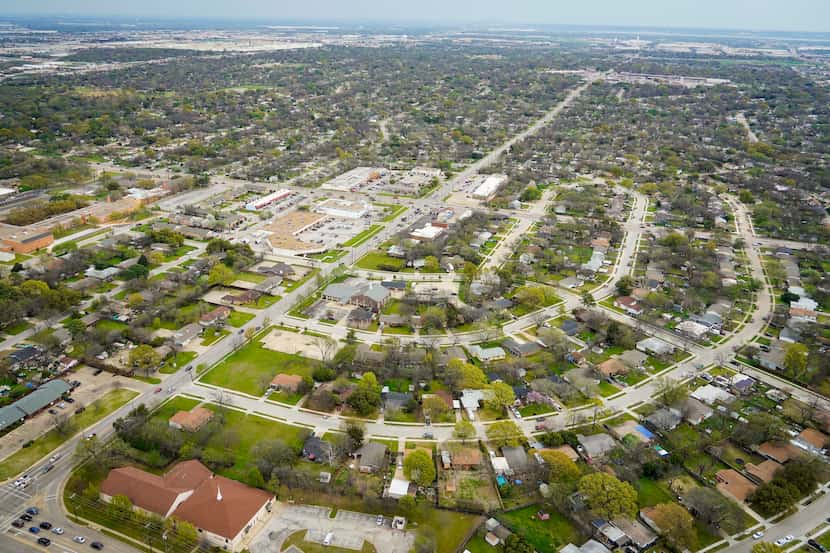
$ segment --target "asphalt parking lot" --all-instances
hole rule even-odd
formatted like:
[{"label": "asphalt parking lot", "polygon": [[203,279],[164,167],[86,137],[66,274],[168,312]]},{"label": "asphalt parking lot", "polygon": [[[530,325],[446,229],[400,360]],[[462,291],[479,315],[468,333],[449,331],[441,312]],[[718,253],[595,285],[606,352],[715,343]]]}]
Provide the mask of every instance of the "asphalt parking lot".
[{"label": "asphalt parking lot", "polygon": [[305,540],[320,543],[330,531],[333,535],[331,545],[347,549],[360,550],[364,540],[368,540],[380,551],[387,553],[408,553],[414,541],[414,534],[391,529],[391,520],[385,519],[382,526],[377,525],[377,515],[338,510],[334,518],[330,518],[330,509],[317,506],[278,504],[271,519],[263,530],[253,540],[249,548],[252,553],[270,553],[278,549],[286,538],[297,531],[307,530]]}]

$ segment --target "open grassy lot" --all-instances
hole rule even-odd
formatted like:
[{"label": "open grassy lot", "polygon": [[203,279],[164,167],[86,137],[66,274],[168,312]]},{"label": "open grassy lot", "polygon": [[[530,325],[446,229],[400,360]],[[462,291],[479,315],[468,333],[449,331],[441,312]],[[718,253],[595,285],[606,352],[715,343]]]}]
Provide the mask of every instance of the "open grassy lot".
[{"label": "open grassy lot", "polygon": [[0,480],[4,480],[22,472],[53,451],[78,432],[88,427],[123,405],[138,395],[135,391],[124,389],[117,389],[109,392],[94,402],[87,406],[84,412],[72,416],[70,420],[72,427],[71,431],[62,435],[55,430],[50,431],[38,438],[28,447],[20,450],[0,463]]},{"label": "open grassy lot", "polygon": [[208,328],[203,332],[201,344],[203,346],[208,346],[213,344],[231,333],[226,329]]},{"label": "open grassy lot", "polygon": [[196,357],[196,352],[181,351],[172,356],[160,367],[159,372],[163,374],[170,374],[174,373],[191,361]]},{"label": "open grassy lot", "polygon": [[405,268],[405,264],[404,260],[392,257],[381,252],[376,251],[374,252],[369,252],[359,260],[356,264],[357,267],[368,270],[376,270],[399,271]]},{"label": "open grassy lot", "polygon": [[227,320],[227,324],[236,328],[241,327],[249,321],[254,318],[254,315],[246,312],[238,311],[233,311],[230,315]]},{"label": "open grassy lot", "polygon": [[674,498],[669,491],[660,483],[647,478],[640,478],[636,484],[638,495],[638,504],[640,508],[653,506],[659,504],[672,502]]},{"label": "open grassy lot", "polygon": [[[355,550],[331,546],[327,546],[314,542],[305,541],[307,530],[301,530],[289,536],[283,543],[281,551],[284,551],[293,545],[298,547],[305,553],[355,553]],[[364,540],[363,546],[359,553],[376,553],[376,548],[370,543]]]},{"label": "open grassy lot", "polygon": [[279,373],[296,374],[309,377],[317,363],[313,360],[299,356],[279,352],[264,348],[261,341],[257,339],[267,335],[263,333],[256,338],[232,354],[209,371],[201,380],[205,383],[239,391],[251,395],[260,396],[264,393],[274,376]]},{"label": "open grassy lot", "polygon": [[18,335],[32,326],[30,323],[24,320],[20,320],[7,326],[4,330],[5,333],[11,335]]},{"label": "open grassy lot", "polygon": [[272,305],[281,299],[281,296],[272,295],[264,294],[254,302],[250,302],[242,305],[245,307],[256,309],[264,309]]},{"label": "open grassy lot", "polygon": [[454,553],[468,534],[482,521],[481,517],[453,511],[431,509],[425,513],[414,518],[422,526],[430,527],[435,531],[437,544],[436,553]]},{"label": "open grassy lot", "polygon": [[[580,543],[580,534],[578,530],[569,520],[559,513],[549,511],[538,505],[529,506],[497,515],[498,519],[511,530],[524,537],[534,548],[539,553],[554,553],[568,543]],[[549,520],[544,521],[537,518],[536,514],[540,509],[548,512],[550,516]]]},{"label": "open grassy lot", "polygon": [[246,272],[241,272],[235,275],[237,280],[257,284],[261,283],[265,281],[267,277],[264,275],[258,273],[250,272],[244,271]]}]

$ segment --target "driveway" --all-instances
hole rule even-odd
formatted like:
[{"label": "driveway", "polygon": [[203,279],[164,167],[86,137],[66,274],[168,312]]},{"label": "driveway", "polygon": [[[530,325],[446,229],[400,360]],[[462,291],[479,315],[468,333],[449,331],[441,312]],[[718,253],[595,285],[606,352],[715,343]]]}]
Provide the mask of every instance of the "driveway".
[{"label": "driveway", "polygon": [[331,545],[348,549],[360,550],[365,539],[371,542],[377,550],[386,553],[408,553],[414,542],[414,535],[410,532],[404,532],[392,529],[390,525],[391,519],[386,519],[381,527],[376,524],[376,515],[339,510],[334,518],[330,518],[330,508],[305,505],[292,505],[278,503],[274,513],[264,529],[254,538],[249,548],[252,553],[272,553],[279,550],[284,540],[293,533],[303,529],[308,530],[306,540],[321,543],[330,531],[333,535]]}]

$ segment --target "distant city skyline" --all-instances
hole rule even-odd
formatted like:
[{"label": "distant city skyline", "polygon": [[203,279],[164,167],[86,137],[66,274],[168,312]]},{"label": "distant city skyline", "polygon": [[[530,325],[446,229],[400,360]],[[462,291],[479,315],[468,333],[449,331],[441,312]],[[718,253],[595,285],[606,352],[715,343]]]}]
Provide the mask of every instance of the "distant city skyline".
[{"label": "distant city skyline", "polygon": [[195,17],[283,21],[321,21],[415,23],[521,24],[525,25],[544,24],[764,30],[815,32],[830,32],[830,0],[584,0],[580,2],[556,0],[425,0],[404,3],[385,0],[308,0],[304,2],[289,2],[281,0],[152,0],[128,0],[115,4],[110,0],[0,0],[0,17],[25,15],[46,16],[62,15],[172,18]]}]

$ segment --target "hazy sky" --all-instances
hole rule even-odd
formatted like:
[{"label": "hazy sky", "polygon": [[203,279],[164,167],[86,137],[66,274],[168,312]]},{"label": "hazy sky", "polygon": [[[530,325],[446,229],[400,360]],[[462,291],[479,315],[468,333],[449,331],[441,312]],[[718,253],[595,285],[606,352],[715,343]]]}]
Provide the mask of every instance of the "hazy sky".
[{"label": "hazy sky", "polygon": [[350,20],[436,22],[486,22],[688,27],[734,28],[778,30],[830,31],[830,0],[407,0],[167,0],[0,0],[0,15],[52,15],[56,14],[173,17],[189,16],[204,17],[260,18],[274,20]]}]

